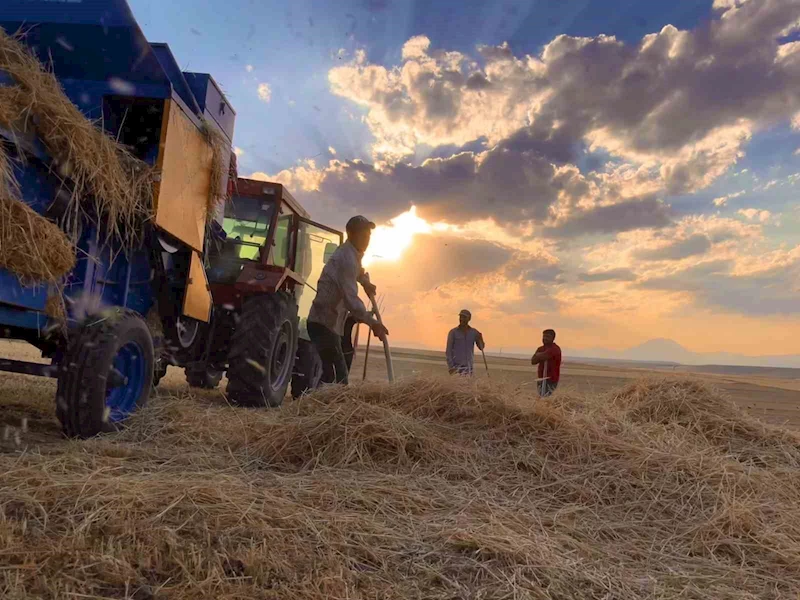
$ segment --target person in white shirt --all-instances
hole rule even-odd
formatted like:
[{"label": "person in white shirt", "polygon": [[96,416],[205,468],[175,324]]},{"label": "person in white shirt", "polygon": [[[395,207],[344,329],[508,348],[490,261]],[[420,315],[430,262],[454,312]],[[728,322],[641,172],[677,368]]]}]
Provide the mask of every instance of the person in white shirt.
[{"label": "person in white shirt", "polygon": [[481,351],[486,347],[481,333],[469,325],[471,318],[471,312],[465,309],[459,312],[459,326],[452,329],[448,335],[446,350],[446,357],[449,373],[469,376],[473,375],[474,349],[476,345]]},{"label": "person in white shirt", "polygon": [[351,219],[346,224],[347,241],[333,253],[324,267],[317,286],[317,293],[310,309],[307,326],[309,335],[322,361],[323,367],[323,381],[348,384],[348,369],[342,347],[341,339],[348,313],[359,322],[367,323],[377,337],[383,342],[389,331],[372,316],[358,295],[357,283],[361,284],[368,295],[374,295],[376,288],[369,280],[361,265],[364,253],[368,247],[375,224],[359,214]]}]

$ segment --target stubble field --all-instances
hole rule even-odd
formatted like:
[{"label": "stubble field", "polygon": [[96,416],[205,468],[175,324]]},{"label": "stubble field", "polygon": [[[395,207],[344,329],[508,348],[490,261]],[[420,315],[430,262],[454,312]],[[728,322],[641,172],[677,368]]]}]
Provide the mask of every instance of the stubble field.
[{"label": "stubble field", "polygon": [[[328,388],[272,411],[229,407],[222,391],[189,391],[178,369],[171,369],[149,404],[122,433],[82,442],[62,440],[54,414],[55,381],[0,374],[0,422],[9,433],[0,446],[0,598],[260,599],[385,598],[631,598],[753,599],[798,597],[800,586],[800,424],[792,375],[774,378],[651,372],[565,363],[559,392],[548,400],[535,397],[533,369],[522,360],[490,358],[488,379],[481,362],[474,381],[449,378],[438,353],[394,350],[396,385],[386,386],[382,348],[373,346],[363,385],[363,354],[354,362],[351,389]],[[36,352],[18,344],[2,343],[0,356],[34,360]],[[28,431],[12,430],[25,418]]]}]

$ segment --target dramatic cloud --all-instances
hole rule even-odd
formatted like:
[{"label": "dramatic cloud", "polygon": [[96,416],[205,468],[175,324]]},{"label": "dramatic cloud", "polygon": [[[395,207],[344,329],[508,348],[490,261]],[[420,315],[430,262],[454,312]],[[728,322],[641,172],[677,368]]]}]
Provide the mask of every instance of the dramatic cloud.
[{"label": "dramatic cloud", "polygon": [[[375,137],[375,164],[336,160],[321,168],[304,165],[275,175],[332,216],[344,206],[387,219],[416,205],[424,218],[461,223],[489,217],[508,227],[538,225],[548,236],[567,237],[664,227],[671,222],[667,195],[686,194],[710,184],[743,155],[743,146],[757,129],[800,115],[800,52],[790,51],[779,39],[800,17],[800,3],[783,0],[765,0],[718,7],[719,19],[690,32],[668,26],[643,38],[637,45],[627,45],[612,37],[578,38],[562,35],[547,44],[539,56],[516,57],[507,45],[478,48],[481,65],[462,53],[433,49],[427,36],[412,37],[402,48],[402,64],[394,69],[369,63],[363,50],[355,52],[356,60],[328,72],[332,91],[365,107],[365,120]],[[403,162],[422,145],[440,149],[420,165]],[[615,157],[612,161],[600,161],[593,170],[577,166],[586,152]],[[713,202],[720,207],[740,193],[719,197]]]},{"label": "dramatic cloud", "polygon": [[[284,183],[292,189],[305,191],[309,202],[329,203],[351,207],[354,211],[368,213],[379,219],[386,219],[406,210],[414,203],[421,216],[429,220],[447,220],[455,224],[490,217],[500,223],[513,224],[535,220],[541,222],[551,216],[550,208],[560,197],[568,207],[577,204],[582,195],[590,191],[590,184],[574,169],[561,168],[529,152],[514,152],[503,144],[480,154],[465,152],[443,159],[429,159],[419,166],[405,164],[385,165],[381,168],[358,161],[331,161],[326,169],[318,169],[314,163],[278,173],[270,178]],[[255,178],[271,179],[265,174],[253,174]]]},{"label": "dramatic cloud", "polygon": [[597,282],[620,281],[635,281],[637,278],[636,274],[630,269],[618,268],[619,269],[602,270],[585,273],[581,273],[577,276],[579,281],[588,283]]},{"label": "dramatic cloud", "polygon": [[402,66],[392,69],[367,63],[363,52],[354,63],[331,70],[329,77],[333,92],[363,105],[368,111],[366,120],[376,137],[375,156],[391,159],[411,154],[417,145],[461,145],[483,137],[492,146],[525,126],[572,143],[588,143],[654,169],[668,190],[676,194],[709,184],[741,155],[741,147],[756,128],[789,119],[800,110],[800,95],[796,83],[800,67],[800,52],[781,46],[779,39],[800,19],[800,4],[789,0],[763,0],[725,8],[720,19],[693,31],[681,31],[671,26],[644,37],[637,46],[627,46],[613,37],[579,38],[561,35],[545,46],[540,56],[515,57],[507,45],[478,48],[484,64],[482,68],[461,53],[430,49],[430,39],[420,35],[405,43]]},{"label": "dramatic cloud", "polygon": [[634,257],[638,259],[652,261],[675,260],[679,260],[690,257],[704,254],[710,249],[712,244],[708,236],[701,234],[695,234],[685,239],[674,242],[655,249],[642,250],[634,253]]},{"label": "dramatic cloud", "polygon": [[554,237],[572,237],[589,234],[604,234],[646,228],[658,228],[667,226],[670,222],[669,209],[661,202],[655,199],[646,199],[642,200],[633,200],[594,208],[583,212],[559,225],[546,229],[548,234]]}]

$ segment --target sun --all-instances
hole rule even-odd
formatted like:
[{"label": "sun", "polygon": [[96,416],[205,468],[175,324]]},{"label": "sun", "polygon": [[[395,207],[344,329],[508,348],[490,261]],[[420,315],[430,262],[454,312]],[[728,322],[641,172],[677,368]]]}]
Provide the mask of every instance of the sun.
[{"label": "sun", "polygon": [[382,260],[391,261],[396,261],[402,257],[403,253],[411,244],[415,235],[420,234],[429,234],[433,232],[447,229],[448,225],[437,223],[432,225],[416,214],[416,206],[412,206],[409,210],[393,218],[385,225],[379,225],[372,233],[370,244],[362,260],[362,265],[366,267],[373,262]]}]

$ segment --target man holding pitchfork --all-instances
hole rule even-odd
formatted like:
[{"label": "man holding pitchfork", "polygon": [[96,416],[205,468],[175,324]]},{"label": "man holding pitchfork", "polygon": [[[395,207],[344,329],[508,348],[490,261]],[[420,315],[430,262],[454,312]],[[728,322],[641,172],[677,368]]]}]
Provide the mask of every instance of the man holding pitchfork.
[{"label": "man holding pitchfork", "polygon": [[553,329],[544,329],[542,339],[543,345],[537,349],[531,360],[531,365],[538,365],[538,377],[541,381],[539,388],[539,392],[541,396],[549,396],[554,392],[558,384],[560,376],[561,356],[561,349],[554,341],[556,333]]}]

